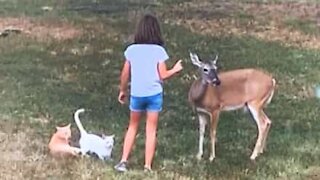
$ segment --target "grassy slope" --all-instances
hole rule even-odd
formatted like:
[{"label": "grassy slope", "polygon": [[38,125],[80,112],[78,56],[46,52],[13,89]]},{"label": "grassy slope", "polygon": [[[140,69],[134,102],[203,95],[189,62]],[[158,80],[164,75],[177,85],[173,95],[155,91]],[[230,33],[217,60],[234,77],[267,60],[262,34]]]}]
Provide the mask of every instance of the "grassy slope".
[{"label": "grassy slope", "polygon": [[[263,42],[250,37],[242,37],[216,38],[194,34],[183,28],[162,24],[169,52],[173,59],[183,58],[186,71],[166,83],[165,105],[159,126],[157,155],[153,165],[157,173],[147,176],[140,171],[143,163],[144,130],[142,125],[130,165],[134,170],[124,175],[119,175],[112,171],[110,163],[106,165],[91,160],[73,160],[65,162],[56,162],[47,157],[41,162],[42,168],[35,164],[22,167],[27,163],[21,163],[22,168],[31,169],[32,173],[24,172],[27,177],[45,177],[46,173],[54,177],[67,178],[110,177],[121,179],[140,179],[144,177],[152,179],[175,178],[213,178],[230,179],[243,178],[250,179],[299,178],[311,172],[310,168],[319,169],[320,149],[316,148],[318,143],[320,126],[317,122],[320,102],[310,97],[299,96],[302,86],[312,86],[320,80],[316,76],[319,68],[319,51],[283,47],[277,43]],[[128,111],[126,107],[122,107],[116,102],[118,77],[122,61],[122,52],[126,43],[122,39],[128,32],[126,16],[121,18],[121,13],[114,10],[113,14],[82,11],[78,13],[73,11],[65,12],[62,7],[67,6],[53,1],[47,3],[59,9],[48,14],[38,10],[42,6],[47,4],[42,1],[28,1],[24,7],[14,1],[0,2],[1,16],[19,16],[20,12],[28,16],[33,16],[38,19],[56,19],[63,18],[79,27],[84,27],[87,33],[78,38],[63,42],[39,42],[23,35],[9,37],[0,39],[0,115],[20,124],[22,120],[36,131],[34,137],[46,143],[56,124],[64,124],[72,121],[72,114],[77,107],[84,107],[91,110],[83,118],[86,129],[115,133],[117,137],[114,157],[116,161],[120,154],[123,135],[127,123]],[[188,61],[188,49],[196,50],[200,56],[207,57],[219,51],[221,69],[230,69],[242,67],[260,67],[274,74],[280,85],[273,101],[266,110],[273,122],[266,153],[259,157],[256,163],[249,162],[249,156],[254,144],[256,131],[254,123],[247,115],[240,112],[225,113],[221,115],[218,129],[217,158],[213,164],[207,161],[197,162],[194,158],[197,148],[197,122],[187,103],[187,90],[191,82],[185,78],[197,72]],[[121,34],[113,38],[108,35],[109,31],[92,32],[84,26],[88,19],[97,23],[102,23],[104,28],[111,26]],[[93,50],[76,56],[69,51],[73,48],[82,49],[87,45]],[[50,120],[48,124],[36,123],[35,119],[44,117]],[[209,142],[206,138],[205,158],[208,157]],[[114,15],[117,21],[110,22],[109,15]],[[112,49],[112,53],[100,53],[106,49]],[[50,170],[57,167],[56,174]],[[51,55],[54,50],[58,55]],[[37,2],[31,6],[31,2]]]}]

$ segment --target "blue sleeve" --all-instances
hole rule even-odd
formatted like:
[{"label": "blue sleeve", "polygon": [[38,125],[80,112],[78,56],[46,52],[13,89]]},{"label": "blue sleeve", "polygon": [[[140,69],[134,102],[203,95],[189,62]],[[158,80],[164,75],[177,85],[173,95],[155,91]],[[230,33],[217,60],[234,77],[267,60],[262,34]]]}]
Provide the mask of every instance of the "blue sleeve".
[{"label": "blue sleeve", "polygon": [[169,59],[169,57],[166,51],[163,47],[160,46],[159,51],[160,52],[156,55],[159,57],[157,57],[159,61],[159,62],[163,62]]},{"label": "blue sleeve", "polygon": [[131,57],[130,59],[131,55],[132,56],[130,52],[130,48],[129,47],[125,50],[124,54],[125,60],[126,60],[130,62]]}]

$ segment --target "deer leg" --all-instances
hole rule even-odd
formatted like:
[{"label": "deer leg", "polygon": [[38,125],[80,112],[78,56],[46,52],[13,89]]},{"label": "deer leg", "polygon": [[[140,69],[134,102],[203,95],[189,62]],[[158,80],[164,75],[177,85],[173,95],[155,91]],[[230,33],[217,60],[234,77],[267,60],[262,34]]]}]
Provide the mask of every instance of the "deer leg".
[{"label": "deer leg", "polygon": [[214,111],[211,116],[210,118],[211,126],[210,130],[211,144],[211,154],[209,160],[212,161],[214,160],[215,156],[215,148],[216,134],[216,130],[218,122],[219,112],[220,111]]},{"label": "deer leg", "polygon": [[260,146],[262,146],[260,150],[260,154],[261,152],[262,154],[265,149],[266,145],[266,140],[268,136],[269,130],[271,126],[271,121],[263,111],[261,111],[261,117],[262,115],[265,120],[266,124],[266,129],[263,136],[262,145]]},{"label": "deer leg", "polygon": [[255,158],[259,155],[257,154],[261,151],[263,136],[266,130],[266,125],[260,115],[261,111],[259,107],[260,106],[256,106],[253,104],[248,104],[248,107],[257,125],[258,131],[258,136],[252,155],[250,157],[251,160],[255,160]]},{"label": "deer leg", "polygon": [[199,147],[197,156],[196,156],[198,160],[201,160],[203,153],[203,144],[205,131],[205,127],[207,122],[206,122],[207,120],[204,114],[198,114],[199,122]]}]

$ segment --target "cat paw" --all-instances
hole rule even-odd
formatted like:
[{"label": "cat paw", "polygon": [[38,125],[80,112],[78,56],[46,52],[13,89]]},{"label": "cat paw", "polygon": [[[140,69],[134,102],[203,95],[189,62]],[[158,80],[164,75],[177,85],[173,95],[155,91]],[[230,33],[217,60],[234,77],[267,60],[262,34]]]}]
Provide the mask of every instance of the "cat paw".
[{"label": "cat paw", "polygon": [[81,150],[76,148],[76,149],[73,150],[73,155],[78,156],[80,156],[82,154]]},{"label": "cat paw", "polygon": [[90,158],[90,155],[88,154],[83,154],[82,156],[86,158]]}]

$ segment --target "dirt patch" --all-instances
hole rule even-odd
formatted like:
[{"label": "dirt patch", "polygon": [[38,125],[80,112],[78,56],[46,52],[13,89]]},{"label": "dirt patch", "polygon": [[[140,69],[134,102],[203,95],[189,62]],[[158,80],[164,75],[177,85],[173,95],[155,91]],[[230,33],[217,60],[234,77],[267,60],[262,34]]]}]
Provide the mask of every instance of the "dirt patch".
[{"label": "dirt patch", "polygon": [[320,167],[318,166],[310,166],[312,167],[308,167],[303,174],[306,179],[313,180],[318,180],[320,177]]},{"label": "dirt patch", "polygon": [[65,22],[58,22],[48,23],[38,22],[27,17],[23,17],[19,18],[0,18],[0,31],[3,31],[9,28],[12,29],[20,29],[22,33],[32,37],[35,37],[41,40],[45,40],[49,38],[52,38],[58,40],[65,40],[74,38],[78,36],[82,33],[81,30],[80,30]]},{"label": "dirt patch", "polygon": [[317,21],[320,16],[320,8],[319,4],[315,3],[299,2],[283,2],[281,3],[249,3],[239,4],[239,6],[243,11],[256,16],[256,18],[270,18],[275,21],[280,22],[281,22],[287,18],[294,18],[304,20],[308,20]]},{"label": "dirt patch", "polygon": [[[194,32],[214,36],[241,36],[246,35],[253,36],[259,39],[269,41],[279,41],[285,45],[313,49],[320,49],[320,37],[313,34],[307,34],[297,29],[289,27],[285,24],[288,19],[299,20],[307,20],[310,22],[315,23],[318,28],[320,25],[320,6],[316,4],[304,3],[238,3],[219,1],[213,2],[191,2],[178,5],[171,8],[170,13],[178,14],[175,16],[166,18],[166,23],[180,25],[184,26]],[[246,18],[239,18],[240,15],[248,17]]]}]

